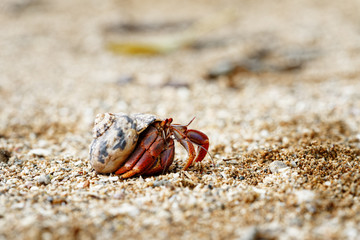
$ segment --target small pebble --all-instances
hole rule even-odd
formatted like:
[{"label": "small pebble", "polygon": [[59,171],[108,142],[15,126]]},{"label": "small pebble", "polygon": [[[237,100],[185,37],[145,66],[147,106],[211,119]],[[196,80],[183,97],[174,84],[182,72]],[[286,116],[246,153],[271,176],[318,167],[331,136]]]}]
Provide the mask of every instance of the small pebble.
[{"label": "small pebble", "polygon": [[51,151],[47,149],[37,148],[39,149],[33,149],[28,152],[28,155],[32,156],[43,157],[49,156],[51,153]]},{"label": "small pebble", "polygon": [[108,180],[111,181],[118,181],[119,180],[119,176],[110,176]]},{"label": "small pebble", "polygon": [[90,186],[90,181],[88,180],[86,180],[83,185],[83,188],[86,188]]},{"label": "small pebble", "polygon": [[288,168],[288,167],[284,162],[280,161],[275,161],[273,162],[269,165],[270,172],[271,171],[273,173],[277,173],[283,169]]},{"label": "small pebble", "polygon": [[38,183],[41,184],[47,185],[48,184],[51,182],[51,179],[49,175],[41,175],[38,179]]},{"label": "small pebble", "polygon": [[11,157],[11,153],[9,151],[5,150],[0,150],[0,162],[8,163],[6,162],[8,162],[10,157]]},{"label": "small pebble", "polygon": [[59,197],[55,197],[49,196],[48,198],[47,196],[47,201],[51,203],[53,205],[62,205],[67,204],[67,200],[65,198]]},{"label": "small pebble", "polygon": [[30,191],[38,191],[39,189],[40,188],[36,186],[32,186],[30,189]]},{"label": "small pebble", "polygon": [[80,159],[79,161],[77,161],[73,164],[77,167],[81,167],[83,164],[83,163]]},{"label": "small pebble", "polygon": [[153,187],[166,186],[170,184],[171,183],[167,180],[155,180],[153,183]]},{"label": "small pebble", "polygon": [[259,239],[258,236],[259,232],[257,228],[258,227],[252,226],[247,229],[246,229],[238,235],[241,235],[240,240],[254,240]]},{"label": "small pebble", "polygon": [[306,202],[304,203],[308,202],[307,203],[311,202],[315,200],[316,196],[315,192],[310,190],[298,190],[294,192],[294,193],[297,198],[297,203],[300,204]]},{"label": "small pebble", "polygon": [[114,199],[124,199],[125,195],[125,193],[123,192],[116,192],[113,196]]},{"label": "small pebble", "polygon": [[291,161],[290,163],[292,167],[295,167],[293,168],[297,167],[297,162],[295,161]]},{"label": "small pebble", "polygon": [[134,76],[130,75],[121,75],[121,77],[120,75],[116,81],[116,84],[119,85],[123,85],[133,82],[135,80]]}]

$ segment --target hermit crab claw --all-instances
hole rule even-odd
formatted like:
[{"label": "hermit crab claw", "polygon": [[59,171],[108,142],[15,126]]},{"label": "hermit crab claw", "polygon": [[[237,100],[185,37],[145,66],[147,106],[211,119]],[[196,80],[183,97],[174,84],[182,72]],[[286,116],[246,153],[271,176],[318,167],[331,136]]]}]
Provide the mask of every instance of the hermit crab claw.
[{"label": "hermit crab claw", "polygon": [[[197,130],[189,129],[188,130],[186,126],[175,125],[170,126],[173,128],[173,132],[175,139],[179,141],[181,145],[185,148],[188,153],[189,157],[188,156],[187,162],[183,169],[183,170],[187,170],[187,168],[194,162],[192,161],[198,162],[202,161],[205,157],[208,151],[209,145],[209,140],[206,134],[203,133]],[[198,146],[197,152],[195,152],[194,144]]]}]

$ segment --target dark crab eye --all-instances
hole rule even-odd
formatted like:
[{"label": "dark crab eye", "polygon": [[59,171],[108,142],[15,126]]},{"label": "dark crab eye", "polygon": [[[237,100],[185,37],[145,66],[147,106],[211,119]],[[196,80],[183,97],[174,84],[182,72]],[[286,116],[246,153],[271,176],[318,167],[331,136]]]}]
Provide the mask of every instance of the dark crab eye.
[{"label": "dark crab eye", "polygon": [[166,119],[162,121],[161,120],[160,127],[162,128],[169,127],[171,124],[173,120],[172,118],[168,118]]}]

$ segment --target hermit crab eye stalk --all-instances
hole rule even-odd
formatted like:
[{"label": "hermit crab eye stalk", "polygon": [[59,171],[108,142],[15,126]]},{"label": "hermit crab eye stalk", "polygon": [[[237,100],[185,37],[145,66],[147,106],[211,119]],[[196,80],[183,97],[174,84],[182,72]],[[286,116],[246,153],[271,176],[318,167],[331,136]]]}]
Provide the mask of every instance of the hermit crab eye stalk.
[{"label": "hermit crab eye stalk", "polygon": [[161,120],[160,127],[163,127],[161,128],[169,127],[170,126],[173,120],[172,118],[168,118],[166,119],[162,121]]},{"label": "hermit crab eye stalk", "polygon": [[[165,173],[173,162],[175,151],[174,140],[178,140],[188,153],[188,158],[186,164],[183,169],[186,170],[194,161],[198,162],[202,161],[208,152],[209,142],[207,135],[197,130],[186,128],[191,124],[195,117],[186,125],[172,124],[173,119],[169,118],[162,120],[155,116],[150,114],[135,114],[129,115],[122,113],[106,113],[98,116],[94,127],[94,139],[90,146],[90,161],[94,169],[99,173],[114,173],[120,175],[123,179],[137,175],[153,175]],[[198,146],[196,152],[194,144]]]}]

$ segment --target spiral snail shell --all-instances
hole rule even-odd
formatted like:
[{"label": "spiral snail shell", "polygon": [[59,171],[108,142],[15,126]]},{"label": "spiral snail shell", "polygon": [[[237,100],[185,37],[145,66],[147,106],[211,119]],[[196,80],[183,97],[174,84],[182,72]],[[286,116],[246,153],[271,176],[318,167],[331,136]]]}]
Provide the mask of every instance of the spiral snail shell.
[{"label": "spiral snail shell", "polygon": [[90,146],[90,162],[93,168],[99,173],[110,173],[115,171],[123,164],[134,149],[137,143],[140,133],[146,129],[151,124],[156,121],[161,121],[154,115],[138,113],[136,114],[128,115],[124,113],[103,113],[97,115],[95,119],[93,131],[93,140]]}]

